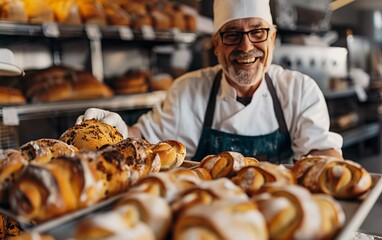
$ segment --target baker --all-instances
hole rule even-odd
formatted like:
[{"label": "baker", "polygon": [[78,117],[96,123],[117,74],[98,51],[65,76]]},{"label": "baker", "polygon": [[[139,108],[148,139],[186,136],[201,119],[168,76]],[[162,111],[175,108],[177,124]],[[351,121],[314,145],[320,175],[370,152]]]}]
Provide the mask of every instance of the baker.
[{"label": "baker", "polygon": [[206,155],[227,151],[237,151],[246,156],[251,156],[274,163],[292,163],[292,159],[298,159],[305,155],[328,155],[342,158],[341,148],[343,141],[341,135],[329,131],[330,120],[326,103],[323,94],[314,80],[306,75],[271,64],[277,31],[273,23],[269,4],[269,0],[214,0],[214,31],[212,39],[219,64],[214,66],[187,73],[176,79],[165,100],[151,111],[141,116],[133,126],[127,126],[118,113],[90,107],[77,121],[94,118],[115,126],[126,137],[142,137],[153,143],[166,139],[175,139],[185,144],[187,151],[187,158],[199,161]]}]

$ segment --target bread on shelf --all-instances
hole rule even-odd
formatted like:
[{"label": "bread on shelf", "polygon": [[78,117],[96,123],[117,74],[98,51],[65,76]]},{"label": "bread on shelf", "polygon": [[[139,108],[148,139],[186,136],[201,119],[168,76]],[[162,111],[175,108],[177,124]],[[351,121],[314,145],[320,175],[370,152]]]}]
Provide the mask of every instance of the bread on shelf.
[{"label": "bread on shelf", "polygon": [[24,104],[27,102],[26,98],[22,92],[22,91],[16,88],[3,86],[0,86],[0,105],[19,105]]},{"label": "bread on shelf", "polygon": [[28,18],[26,11],[23,4],[23,1],[19,0],[13,0],[9,1],[1,1],[0,4],[0,20],[19,22],[23,23],[27,22]]}]

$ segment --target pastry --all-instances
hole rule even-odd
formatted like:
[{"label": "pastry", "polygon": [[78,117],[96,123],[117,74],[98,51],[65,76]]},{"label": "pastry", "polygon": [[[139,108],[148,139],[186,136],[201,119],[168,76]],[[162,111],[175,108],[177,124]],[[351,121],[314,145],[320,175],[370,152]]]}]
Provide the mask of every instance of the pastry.
[{"label": "pastry", "polygon": [[97,120],[93,119],[89,119],[75,125],[71,128],[66,131],[60,136],[60,140],[68,144],[76,147],[81,150],[95,150],[99,149],[103,146],[111,144],[115,144],[123,140],[123,136],[119,133],[117,129],[112,126]]}]

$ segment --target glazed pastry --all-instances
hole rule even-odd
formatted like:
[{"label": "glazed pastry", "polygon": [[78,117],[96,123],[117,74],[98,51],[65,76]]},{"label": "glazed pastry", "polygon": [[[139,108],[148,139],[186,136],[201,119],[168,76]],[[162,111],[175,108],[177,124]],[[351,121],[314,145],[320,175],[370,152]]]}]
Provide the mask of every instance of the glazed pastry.
[{"label": "glazed pastry", "polygon": [[60,140],[68,144],[76,147],[81,150],[96,150],[106,145],[115,144],[123,140],[123,136],[119,133],[117,129],[110,125],[94,119],[89,119],[75,125],[71,128],[66,131],[61,135]]},{"label": "glazed pastry", "polygon": [[203,158],[200,163],[200,167],[204,168],[209,171],[213,179],[224,177],[228,177],[229,178],[235,175],[242,168],[247,165],[245,164],[251,160],[247,160],[243,155],[237,152],[232,152],[226,151],[228,152],[223,152],[216,155],[209,155]]},{"label": "glazed pastry", "polygon": [[322,230],[322,225],[323,219],[318,206],[313,199],[309,191],[302,187],[297,185],[289,185],[285,186],[268,186],[265,193],[254,196],[253,201],[257,204],[267,223],[270,239],[320,239],[320,234]]},{"label": "glazed pastry", "polygon": [[186,154],[186,147],[181,142],[173,140],[164,140],[154,145],[150,148],[153,153],[159,155],[161,163],[161,169],[159,170],[166,170],[174,168],[181,166],[185,158]]},{"label": "glazed pastry", "polygon": [[371,188],[372,182],[371,175],[361,166],[359,164],[349,160],[344,160],[331,157],[321,156],[308,156],[297,161],[293,167],[292,170],[296,175],[298,183],[307,188],[312,192],[317,193],[325,193],[333,196],[337,198],[347,199],[352,198],[356,198],[367,192]]},{"label": "glazed pastry", "polygon": [[188,209],[201,204],[210,204],[214,201],[228,199],[234,199],[238,201],[244,201],[248,200],[248,197],[242,189],[234,184],[229,179],[225,178],[221,178],[210,181],[203,182],[196,186],[187,190],[183,191],[171,205],[173,211],[175,215],[179,215]]},{"label": "glazed pastry", "polygon": [[26,160],[34,164],[44,164],[49,162],[52,158],[62,156],[74,156],[78,150],[77,148],[62,141],[54,139],[49,139],[44,138],[28,142],[19,147],[19,149]]},{"label": "glazed pastry", "polygon": [[275,184],[284,185],[297,183],[296,178],[293,172],[282,165],[278,165],[266,162],[261,162],[256,165],[248,166],[242,168],[232,179],[233,182],[239,186],[250,196],[252,196],[258,192],[264,185]]},{"label": "glazed pastry", "polygon": [[177,170],[177,171],[172,170],[164,172],[153,173],[147,176],[142,178],[131,188],[129,192],[132,193],[142,192],[149,193],[155,196],[160,196],[170,203],[182,192],[195,186],[200,184],[202,180],[192,170],[184,169],[181,171]]},{"label": "glazed pastry", "polygon": [[13,149],[8,149],[6,150],[1,150],[0,153],[0,202],[5,204],[8,200],[9,188],[13,185],[21,171],[28,163],[28,162],[22,155],[20,151]]},{"label": "glazed pastry", "polygon": [[211,181],[212,179],[211,175],[210,174],[205,168],[197,167],[198,168],[190,169],[198,175],[201,180],[206,181]]},{"label": "glazed pastry", "polygon": [[13,211],[19,215],[26,217],[31,220],[35,220],[39,222],[50,219],[97,202],[102,198],[101,192],[104,185],[94,175],[84,161],[81,161],[77,158],[63,156],[53,159],[49,163],[42,165],[28,165],[12,187],[10,191],[10,205]]},{"label": "glazed pastry", "polygon": [[139,193],[135,194],[128,194],[119,200],[114,209],[115,210],[122,212],[122,214],[130,215],[132,211],[137,212],[140,220],[149,226],[152,230],[158,240],[164,239],[168,233],[172,222],[172,214],[171,209],[167,202],[163,198],[144,193]]},{"label": "glazed pastry", "polygon": [[341,228],[345,222],[345,215],[344,211],[339,203],[332,197],[328,195],[324,194],[313,194],[312,196],[314,201],[318,204],[323,219],[322,223],[321,232],[321,239],[333,239],[335,235]]},{"label": "glazed pastry", "polygon": [[89,216],[85,218],[81,221],[76,229],[74,238],[79,240],[98,239],[124,239],[147,240],[156,240],[155,236],[153,232],[148,225],[140,221],[137,211],[132,211],[128,214],[126,214],[122,211],[110,211]]},{"label": "glazed pastry", "polygon": [[203,204],[194,206],[183,213],[175,224],[173,231],[173,239],[181,240],[185,239],[199,239],[214,240],[223,239],[227,240],[242,239],[254,239],[263,240],[268,239],[268,235],[266,225],[264,218],[257,208],[255,204],[248,201],[236,201],[232,200],[220,201],[215,201],[208,205]]}]

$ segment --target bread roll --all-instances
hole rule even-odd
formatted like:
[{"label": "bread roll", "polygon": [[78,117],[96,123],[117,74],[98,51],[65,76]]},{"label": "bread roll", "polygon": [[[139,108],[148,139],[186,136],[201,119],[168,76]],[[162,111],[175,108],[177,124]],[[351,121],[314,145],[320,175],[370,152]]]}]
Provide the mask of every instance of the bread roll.
[{"label": "bread roll", "polygon": [[152,18],[152,25],[154,29],[159,30],[169,30],[172,26],[171,17],[161,11],[156,9],[153,9],[150,13],[150,14]]},{"label": "bread roll", "polygon": [[149,83],[150,81],[150,86],[151,90],[156,91],[164,91],[169,90],[173,83],[173,78],[170,74],[166,74],[162,73],[164,74],[158,74],[151,77],[150,78]]},{"label": "bread roll", "polygon": [[102,5],[99,1],[95,0],[76,0],[76,2],[78,6],[81,17],[82,22],[86,24],[106,25],[107,22],[104,10]]},{"label": "bread roll", "polygon": [[132,19],[130,15],[122,8],[117,4],[109,3],[105,2],[104,1],[103,6],[108,24],[113,25],[130,26],[132,23]]},{"label": "bread roll", "polygon": [[90,72],[82,71],[77,71],[76,74],[75,79],[72,84],[73,85],[73,89],[72,94],[68,100],[78,100],[87,99],[104,98],[113,96],[114,94],[110,87],[109,87],[105,84],[97,80]]},{"label": "bread roll", "polygon": [[61,135],[60,140],[76,147],[81,150],[95,150],[99,149],[103,146],[117,143],[123,140],[123,136],[118,132],[118,130],[110,125],[94,119],[90,119],[82,122],[82,123],[74,125],[73,127],[69,129]]}]

